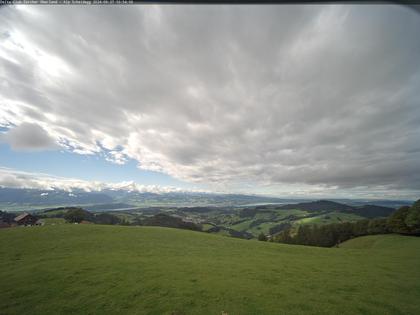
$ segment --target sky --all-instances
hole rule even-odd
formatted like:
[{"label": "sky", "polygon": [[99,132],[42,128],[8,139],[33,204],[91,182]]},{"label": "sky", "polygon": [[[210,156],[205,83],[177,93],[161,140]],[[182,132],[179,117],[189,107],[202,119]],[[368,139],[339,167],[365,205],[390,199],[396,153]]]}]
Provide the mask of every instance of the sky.
[{"label": "sky", "polygon": [[175,189],[287,196],[309,196],[419,199],[420,192],[420,14],[408,7],[392,5],[162,5],[94,6],[22,6],[0,6],[0,187],[82,187],[96,190],[107,185],[146,187],[164,191]]}]

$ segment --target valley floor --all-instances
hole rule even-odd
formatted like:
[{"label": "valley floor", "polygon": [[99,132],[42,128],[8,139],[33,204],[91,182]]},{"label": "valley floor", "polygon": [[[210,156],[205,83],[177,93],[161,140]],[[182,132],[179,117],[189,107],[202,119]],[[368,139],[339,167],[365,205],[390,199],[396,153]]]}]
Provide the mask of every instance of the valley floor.
[{"label": "valley floor", "polygon": [[342,244],[340,248],[320,248],[243,240],[197,232],[155,227],[135,227],[63,224],[52,226],[1,229],[0,234],[0,314],[221,314],[224,310],[228,315],[239,314],[414,314],[420,314],[420,238],[391,235],[358,238]]}]

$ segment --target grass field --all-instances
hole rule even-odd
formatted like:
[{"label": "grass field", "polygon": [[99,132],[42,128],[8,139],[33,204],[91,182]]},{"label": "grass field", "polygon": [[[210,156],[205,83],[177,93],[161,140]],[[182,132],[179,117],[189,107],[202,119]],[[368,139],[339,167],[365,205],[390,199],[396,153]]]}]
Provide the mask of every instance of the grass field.
[{"label": "grass field", "polygon": [[355,238],[340,244],[340,248],[354,249],[385,250],[389,250],[394,252],[398,251],[402,254],[406,252],[410,252],[416,248],[416,244],[420,241],[420,238],[414,237],[407,237],[396,235],[390,234],[388,235],[372,235],[361,237]]},{"label": "grass field", "polygon": [[331,212],[330,213],[312,217],[300,219],[301,220],[296,221],[297,224],[327,224],[344,222],[344,221],[348,222],[352,222],[365,219],[365,218],[362,217],[354,214],[349,213]]},{"label": "grass field", "polygon": [[245,219],[237,215],[231,215],[227,217],[225,221],[220,224],[221,225],[238,231],[251,233],[256,238],[261,232],[265,234],[270,234],[270,229],[280,224],[289,223],[297,229],[299,225],[310,224],[328,224],[346,222],[353,222],[359,220],[367,219],[365,218],[351,213],[337,212],[333,211],[329,212],[320,211],[319,215],[298,209],[291,209],[287,210],[281,209],[273,209],[269,210],[258,212],[253,216]]},{"label": "grass field", "polygon": [[359,238],[342,244],[342,248],[319,248],[242,240],[203,233],[154,227],[134,227],[62,224],[53,226],[1,229],[0,234],[0,314],[219,314],[223,311],[233,314],[420,314],[420,238],[391,235]]},{"label": "grass field", "polygon": [[41,220],[43,221],[45,225],[52,225],[61,224],[65,224],[66,222],[64,218],[45,218]]}]

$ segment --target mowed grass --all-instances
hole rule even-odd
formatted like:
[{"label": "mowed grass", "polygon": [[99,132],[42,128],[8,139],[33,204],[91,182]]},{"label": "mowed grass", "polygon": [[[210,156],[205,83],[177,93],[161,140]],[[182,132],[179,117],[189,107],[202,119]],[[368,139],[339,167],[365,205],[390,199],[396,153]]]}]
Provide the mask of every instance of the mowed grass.
[{"label": "mowed grass", "polygon": [[243,240],[196,232],[155,227],[135,227],[63,224],[63,225],[4,229],[0,230],[0,314],[220,314],[224,311],[230,314],[420,314],[420,238],[397,236],[378,236],[386,239],[380,249],[372,248],[355,249],[350,242],[342,248],[319,248]]}]

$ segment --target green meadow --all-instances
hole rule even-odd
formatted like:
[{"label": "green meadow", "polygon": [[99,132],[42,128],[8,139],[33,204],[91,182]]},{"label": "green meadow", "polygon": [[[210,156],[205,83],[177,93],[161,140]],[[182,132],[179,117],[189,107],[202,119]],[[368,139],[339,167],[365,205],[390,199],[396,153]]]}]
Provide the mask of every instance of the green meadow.
[{"label": "green meadow", "polygon": [[344,243],[338,248],[320,248],[245,240],[198,232],[156,227],[136,227],[63,224],[35,227],[0,229],[0,314],[210,314],[268,314],[420,314],[420,238],[392,235],[361,237]]}]

